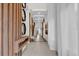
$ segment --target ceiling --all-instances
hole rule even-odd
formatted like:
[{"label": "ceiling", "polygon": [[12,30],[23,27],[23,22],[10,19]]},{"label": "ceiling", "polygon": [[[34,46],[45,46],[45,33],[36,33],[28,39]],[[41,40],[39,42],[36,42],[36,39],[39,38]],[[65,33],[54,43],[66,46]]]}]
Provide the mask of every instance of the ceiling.
[{"label": "ceiling", "polygon": [[47,3],[29,3],[27,4],[32,13],[32,15],[46,15],[47,13]]},{"label": "ceiling", "polygon": [[47,3],[29,3],[27,4],[29,9],[30,9],[32,14],[35,21],[39,21],[41,17],[45,17],[43,18],[47,17]]},{"label": "ceiling", "polygon": [[47,9],[47,3],[29,3],[27,4],[29,8],[30,9],[33,11],[46,11]]}]

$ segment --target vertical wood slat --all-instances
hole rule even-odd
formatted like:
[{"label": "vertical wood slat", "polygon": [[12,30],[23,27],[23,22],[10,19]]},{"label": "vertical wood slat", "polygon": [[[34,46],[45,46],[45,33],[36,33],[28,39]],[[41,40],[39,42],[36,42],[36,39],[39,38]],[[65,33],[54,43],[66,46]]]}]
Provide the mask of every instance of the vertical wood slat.
[{"label": "vertical wood slat", "polygon": [[19,4],[15,3],[14,5],[13,3],[13,46],[14,44],[13,49],[13,53],[14,51],[13,55],[15,55],[16,52],[17,54],[18,48],[19,48],[17,43],[16,42],[17,39],[20,39],[21,33],[20,35],[21,31],[20,32],[21,28],[21,4]]},{"label": "vertical wood slat", "polygon": [[0,5],[0,55],[6,56],[10,55],[8,56],[15,55],[15,51],[16,52],[18,48],[18,44],[16,44],[16,39],[19,39],[21,35],[21,17],[22,19],[21,14],[21,4],[18,4],[14,3],[16,4],[9,3],[11,4],[6,3],[8,4],[5,3],[1,4]]},{"label": "vertical wood slat", "polygon": [[19,38],[20,40],[22,33],[22,28],[21,30],[22,26],[22,11],[21,13],[22,9],[22,4],[20,2],[19,6],[19,10],[18,13],[19,17],[18,15],[19,21],[18,20],[19,24],[18,28],[19,30],[18,29]]},{"label": "vertical wood slat", "polygon": [[[17,35],[16,40],[20,39],[21,37],[21,22],[22,18],[21,13],[21,4],[19,3],[20,4],[15,4],[17,5],[16,10],[17,15],[16,16],[16,33]],[[18,44],[17,43],[15,49],[16,47],[16,52],[19,48]]]},{"label": "vertical wood slat", "polygon": [[18,8],[19,4],[17,4],[17,41],[19,38],[18,31],[19,29],[18,28],[19,24],[18,20],[19,22],[19,16],[18,18],[19,14],[18,10],[19,12],[19,6]]},{"label": "vertical wood slat", "polygon": [[0,57],[2,54],[2,4],[0,4]]},{"label": "vertical wood slat", "polygon": [[4,56],[8,56],[8,4],[6,3],[7,4],[3,4],[3,54]]},{"label": "vertical wood slat", "polygon": [[10,3],[9,6],[9,56],[12,56],[13,54],[13,26],[12,28],[13,24],[12,26],[13,22],[12,24],[13,18],[13,12],[12,14],[13,8],[13,4]]},{"label": "vertical wood slat", "polygon": [[[22,33],[22,4],[20,3],[18,7],[19,11],[18,9],[18,14],[19,22],[18,20],[19,24],[18,22],[19,26],[18,27],[19,31],[18,29],[19,38],[20,40]],[[22,54],[22,50],[19,51],[20,57]]]},{"label": "vertical wood slat", "polygon": [[17,27],[16,26],[17,21],[16,23],[17,19],[17,11],[16,13],[17,8],[17,4],[16,3],[12,6],[14,6],[13,13],[14,11],[13,18],[13,46],[14,44],[13,49],[14,52],[13,53],[14,56],[17,51],[18,47],[18,46],[15,41],[16,41],[17,36],[16,38],[17,34],[16,33],[17,28],[16,30]]},{"label": "vertical wood slat", "polygon": [[21,23],[20,23],[21,21],[21,17],[20,13],[21,15],[20,9],[21,11],[20,7],[22,7],[20,5],[22,4],[18,3],[17,6],[17,20],[16,18],[17,22],[17,40],[20,39],[20,34],[21,30],[20,32],[21,28],[20,27]]},{"label": "vertical wood slat", "polygon": [[18,37],[19,35],[18,39],[22,38],[21,37],[21,24],[22,18],[21,14],[22,16],[21,11],[21,3],[19,3],[18,6]]},{"label": "vertical wood slat", "polygon": [[18,4],[16,4],[16,40],[18,40]]},{"label": "vertical wood slat", "polygon": [[12,15],[13,20],[12,21],[13,25],[12,23],[13,30],[13,34],[12,32],[13,36],[13,41],[12,39],[13,43],[13,56],[15,56],[15,52],[17,51],[14,51],[18,48],[15,49],[15,45],[17,48],[16,44],[15,39],[16,41],[16,3],[11,4],[13,5],[13,9],[12,13],[13,17]]}]

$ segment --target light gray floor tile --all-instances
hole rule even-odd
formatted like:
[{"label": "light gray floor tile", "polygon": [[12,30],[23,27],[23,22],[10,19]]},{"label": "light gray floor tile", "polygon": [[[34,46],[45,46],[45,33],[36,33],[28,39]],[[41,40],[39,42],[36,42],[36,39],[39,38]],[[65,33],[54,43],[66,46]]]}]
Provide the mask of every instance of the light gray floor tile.
[{"label": "light gray floor tile", "polygon": [[47,42],[31,42],[23,53],[23,56],[56,56],[56,51],[53,51],[49,50]]}]

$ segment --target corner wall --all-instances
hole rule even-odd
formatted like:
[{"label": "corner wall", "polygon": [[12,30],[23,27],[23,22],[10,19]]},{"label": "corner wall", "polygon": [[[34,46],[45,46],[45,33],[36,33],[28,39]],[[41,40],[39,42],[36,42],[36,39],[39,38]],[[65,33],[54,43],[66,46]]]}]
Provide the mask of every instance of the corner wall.
[{"label": "corner wall", "polygon": [[48,21],[48,43],[50,50],[56,50],[56,44],[55,31],[55,26],[56,14],[56,8],[55,4],[50,3],[49,5],[48,3],[48,19],[47,17]]}]

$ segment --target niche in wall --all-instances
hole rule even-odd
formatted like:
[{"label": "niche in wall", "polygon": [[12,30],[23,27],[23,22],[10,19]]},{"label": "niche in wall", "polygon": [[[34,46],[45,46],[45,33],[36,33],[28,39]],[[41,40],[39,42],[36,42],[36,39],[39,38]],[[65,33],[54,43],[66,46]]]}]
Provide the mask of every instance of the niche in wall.
[{"label": "niche in wall", "polygon": [[22,9],[22,21],[26,21],[26,13],[24,9]]},{"label": "niche in wall", "polygon": [[26,33],[26,24],[24,23],[22,23],[22,35],[25,35]]},{"label": "niche in wall", "polygon": [[26,24],[26,3],[23,3],[22,6],[22,36],[26,36],[26,27],[27,29]]}]

